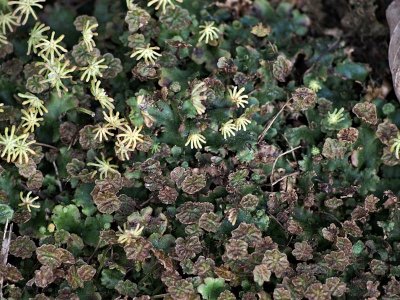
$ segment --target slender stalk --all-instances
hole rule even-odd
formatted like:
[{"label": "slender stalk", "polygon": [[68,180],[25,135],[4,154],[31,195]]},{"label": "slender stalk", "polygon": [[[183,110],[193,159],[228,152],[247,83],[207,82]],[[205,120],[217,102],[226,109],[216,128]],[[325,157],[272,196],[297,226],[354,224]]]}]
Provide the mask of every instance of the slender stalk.
[{"label": "slender stalk", "polygon": [[45,147],[59,151],[57,150],[59,150],[58,148],[51,145],[46,144],[38,142],[35,142],[35,145]]},{"label": "slender stalk", "polygon": [[[13,228],[13,224],[11,223],[10,227],[9,225],[9,221],[7,218],[4,230],[1,248],[0,257],[1,258],[0,265],[4,267],[7,265],[8,255],[9,250],[10,246],[12,230]],[[3,289],[4,279],[2,275],[0,275],[0,299],[4,299],[3,294]],[[7,238],[7,234],[8,232],[8,236]]]},{"label": "slender stalk", "polygon": [[83,113],[87,114],[92,117],[96,116],[95,115],[95,113],[85,108],[81,107],[77,107],[76,110]]},{"label": "slender stalk", "polygon": [[292,98],[288,100],[284,105],[278,112],[274,117],[266,126],[262,133],[259,135],[258,139],[258,143],[260,143],[264,138],[268,131],[271,127],[280,114],[281,114],[288,105],[290,101]]},{"label": "slender stalk", "polygon": [[299,147],[293,148],[281,154],[275,159],[272,169],[270,178],[271,184],[271,191],[272,193],[274,184],[272,184],[273,182],[273,176],[275,168],[276,165],[279,159],[287,154],[292,152],[300,148],[301,148],[301,146],[297,146]]},{"label": "slender stalk", "polygon": [[293,172],[295,173],[288,174],[280,178],[272,183],[271,184],[272,187],[281,181],[289,177],[295,176],[299,174],[299,172]]}]

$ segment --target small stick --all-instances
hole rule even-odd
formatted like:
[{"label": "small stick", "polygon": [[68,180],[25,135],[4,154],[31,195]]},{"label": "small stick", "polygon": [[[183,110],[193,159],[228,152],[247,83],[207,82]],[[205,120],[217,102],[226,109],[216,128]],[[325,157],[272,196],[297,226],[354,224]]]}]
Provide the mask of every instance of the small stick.
[{"label": "small stick", "polygon": [[35,142],[35,146],[36,145],[40,146],[45,147],[59,151],[57,150],[59,150],[58,148],[51,145],[46,144],[38,142]]},{"label": "small stick", "polygon": [[62,192],[63,191],[62,186],[60,179],[60,178],[57,166],[54,160],[53,162],[53,167],[54,167],[57,178],[57,182],[60,192]]},{"label": "small stick", "polygon": [[[291,146],[288,140],[284,134],[283,137],[289,146],[290,148]],[[292,152],[292,154],[294,161],[296,161],[297,164],[297,159],[294,152]]]},{"label": "small stick", "polygon": [[[270,180],[272,184],[273,182],[273,176],[276,164],[279,159],[285,155],[294,151],[300,148],[301,148],[301,146],[297,146],[299,147],[293,148],[292,149],[285,152],[281,154],[275,159],[272,169],[270,179]],[[271,192],[273,192],[273,185],[271,184]]]},{"label": "small stick", "polygon": [[268,216],[274,220],[283,230],[285,237],[288,238],[288,235],[285,228],[279,221],[277,218],[268,212],[267,211]]},{"label": "small stick", "polygon": [[267,125],[263,131],[258,138],[258,143],[260,143],[264,138],[268,131],[271,127],[275,121],[278,117],[283,111],[287,106],[292,98],[285,103],[285,104],[274,117]]},{"label": "small stick", "polygon": [[295,176],[299,174],[299,172],[293,172],[295,173],[288,174],[275,181],[272,184],[271,182],[271,186],[274,186],[275,185],[286,178],[293,176]]},{"label": "small stick", "polygon": [[152,296],[152,299],[159,299],[164,298],[170,294],[160,294],[158,295]]},{"label": "small stick", "polygon": [[[12,222],[10,226],[9,225],[9,221],[7,218],[4,230],[2,243],[1,247],[0,258],[1,258],[0,265],[4,266],[5,267],[7,265],[8,255],[11,239],[11,237],[13,226]],[[4,279],[2,275],[0,277],[0,299],[4,299],[3,294],[3,287]],[[8,232],[8,238],[7,235],[7,230]]]}]

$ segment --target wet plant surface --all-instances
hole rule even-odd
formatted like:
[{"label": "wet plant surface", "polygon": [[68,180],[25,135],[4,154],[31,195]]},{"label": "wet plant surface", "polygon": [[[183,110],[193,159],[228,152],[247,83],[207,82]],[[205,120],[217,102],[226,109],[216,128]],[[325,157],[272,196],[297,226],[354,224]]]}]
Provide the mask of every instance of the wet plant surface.
[{"label": "wet plant surface", "polygon": [[393,89],[387,57],[389,33],[384,14],[389,1],[255,0],[191,0],[93,1],[0,0],[0,218],[2,242],[0,269],[1,292],[5,299],[206,299],[210,300],[255,299],[400,299],[400,205],[398,201],[400,181],[400,109]]}]

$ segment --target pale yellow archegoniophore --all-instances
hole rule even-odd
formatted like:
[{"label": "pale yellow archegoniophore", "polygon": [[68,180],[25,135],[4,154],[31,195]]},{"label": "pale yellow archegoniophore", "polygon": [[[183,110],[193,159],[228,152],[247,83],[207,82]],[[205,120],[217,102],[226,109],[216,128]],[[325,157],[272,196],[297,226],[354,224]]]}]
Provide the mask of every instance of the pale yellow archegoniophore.
[{"label": "pale yellow archegoniophore", "polygon": [[[175,5],[173,0],[148,0],[148,7],[155,5],[155,9],[158,10],[161,8],[162,8],[162,13],[165,14],[166,12],[167,7],[172,7],[170,8],[175,9]],[[182,0],[176,0],[177,2],[181,3],[184,1]]]},{"label": "pale yellow archegoniophore", "polygon": [[344,108],[339,109],[339,111],[336,107],[333,112],[328,112],[327,121],[329,125],[333,125],[337,124],[345,119],[344,116]]},{"label": "pale yellow archegoniophore", "polygon": [[18,204],[19,207],[25,206],[30,213],[31,211],[31,209],[34,208],[40,208],[40,204],[35,204],[33,203],[40,198],[38,196],[32,197],[31,196],[32,192],[30,190],[25,197],[23,194],[23,192],[20,192],[19,196],[22,203]]},{"label": "pale yellow archegoniophore", "polygon": [[396,158],[399,159],[400,159],[400,133],[398,133],[396,137],[397,138],[392,139],[391,144],[390,150],[392,153],[394,152]]},{"label": "pale yellow archegoniophore", "polygon": [[114,111],[110,110],[109,111],[107,115],[107,113],[103,111],[103,114],[104,120],[108,123],[110,127],[114,129],[119,128],[124,128],[122,127],[126,124],[126,120],[123,118],[121,118],[119,117],[120,113],[118,112],[114,113]]},{"label": "pale yellow archegoniophore", "polygon": [[22,102],[22,105],[28,106],[29,110],[33,110],[39,114],[41,116],[42,116],[49,111],[47,109],[44,105],[44,101],[39,99],[37,96],[30,93],[24,93],[26,94],[18,93],[18,95],[20,98],[27,99]]},{"label": "pale yellow archegoniophore", "polygon": [[118,239],[118,243],[128,245],[134,240],[139,237],[140,237],[144,229],[144,227],[139,224],[137,224],[135,228],[132,228],[128,229],[126,224],[124,224],[122,229],[119,225],[117,235]]},{"label": "pale yellow archegoniophore", "polygon": [[220,130],[224,138],[225,139],[227,139],[229,137],[234,136],[236,135],[237,127],[233,120],[229,120],[221,126]]},{"label": "pale yellow archegoniophore", "polygon": [[94,36],[98,36],[98,33],[93,31],[98,27],[98,23],[94,24],[91,25],[89,20],[88,20],[85,25],[82,31],[82,36],[83,42],[89,52],[93,50],[93,49],[96,45],[94,40],[93,39]]},{"label": "pale yellow archegoniophore", "polygon": [[69,74],[76,70],[76,66],[70,66],[69,60],[63,60],[64,56],[62,56],[58,59],[56,59],[52,62],[44,57],[44,62],[38,62],[37,65],[43,67],[39,70],[39,74],[44,74],[45,78],[41,83],[48,83],[57,90],[59,96],[61,96],[61,90],[68,91],[68,88],[64,84],[62,80],[65,79],[69,79],[73,76]]},{"label": "pale yellow archegoniophore", "polygon": [[[35,20],[37,20],[37,16],[34,10],[34,8],[38,8],[42,9],[44,7],[38,3],[43,3],[47,0],[19,0],[15,1],[9,1],[8,4],[12,6],[13,5],[17,5],[17,8],[14,9],[13,14],[17,16],[18,16],[21,25],[25,25],[27,22],[30,15],[32,15],[33,16]],[[21,23],[21,21],[23,17],[23,21]]]},{"label": "pale yellow archegoniophore", "polygon": [[13,32],[13,26],[19,26],[18,18],[15,16],[10,12],[11,13],[0,13],[0,25],[1,33],[5,35],[8,32],[6,31]]},{"label": "pale yellow archegoniophore", "polygon": [[124,124],[120,129],[122,132],[117,135],[118,142],[126,146],[130,151],[134,151],[136,148],[138,142],[144,142],[143,138],[144,136],[140,133],[142,129],[142,126],[138,127],[134,127],[133,130],[128,124]]},{"label": "pale yellow archegoniophore", "polygon": [[91,85],[91,93],[100,104],[103,109],[113,110],[115,108],[113,103],[114,99],[108,96],[103,88],[100,87],[101,83],[100,80],[94,81],[96,80],[92,80]]},{"label": "pale yellow archegoniophore", "polygon": [[12,162],[17,161],[19,164],[28,163],[29,159],[29,154],[33,155],[37,154],[30,148],[32,144],[36,143],[36,141],[34,140],[27,141],[28,135],[29,134],[25,134],[22,139],[19,139],[16,141],[11,160],[14,161]]},{"label": "pale yellow archegoniophore", "polygon": [[117,140],[115,144],[115,151],[117,155],[120,160],[129,160],[130,156],[129,155],[131,151],[130,150],[130,149],[123,144]]},{"label": "pale yellow archegoniophore", "polygon": [[91,162],[86,165],[90,166],[94,166],[98,169],[92,173],[93,177],[94,176],[99,172],[100,179],[104,179],[111,173],[115,174],[119,174],[118,169],[117,171],[118,166],[109,162],[113,159],[109,158],[105,159],[104,155],[102,153],[102,159],[95,157],[96,162],[98,163]]},{"label": "pale yellow archegoniophore", "polygon": [[135,57],[137,61],[143,58],[146,64],[154,64],[157,58],[163,56],[155,50],[160,50],[160,48],[156,46],[152,47],[148,43],[146,47],[137,47],[134,52],[130,55],[131,58]]},{"label": "pale yellow archegoniophore", "polygon": [[60,35],[56,40],[55,37],[55,32],[53,31],[51,35],[50,39],[44,38],[42,38],[38,44],[34,47],[40,49],[38,53],[38,55],[49,60],[51,62],[53,62],[55,58],[60,58],[63,54],[67,52],[67,49],[66,49],[60,45],[61,41],[63,40],[65,36],[64,35]]},{"label": "pale yellow archegoniophore", "polygon": [[188,146],[190,144],[191,149],[200,149],[204,146],[201,145],[206,143],[206,139],[205,138],[202,134],[198,133],[191,133],[188,137],[187,141],[184,146]]},{"label": "pale yellow archegoniophore", "polygon": [[248,105],[248,100],[247,100],[249,96],[247,95],[243,95],[243,93],[245,90],[245,88],[243,86],[242,88],[238,90],[238,87],[236,86],[232,88],[234,89],[233,90],[229,88],[228,90],[230,101],[234,103],[237,107],[241,107],[244,108],[247,103]]},{"label": "pale yellow archegoniophore", "polygon": [[245,115],[241,115],[243,116],[238,117],[235,121],[236,130],[241,130],[246,131],[247,129],[247,124],[248,126],[251,122]]},{"label": "pale yellow archegoniophore", "polygon": [[6,156],[7,163],[11,161],[14,154],[15,147],[18,140],[23,139],[28,134],[17,135],[15,134],[16,130],[16,126],[14,124],[11,128],[7,127],[5,128],[4,133],[5,134],[0,134],[0,145],[3,145],[3,150],[1,154],[1,158]]},{"label": "pale yellow archegoniophore", "polygon": [[202,42],[204,39],[206,44],[207,44],[212,41],[218,39],[218,37],[220,30],[216,27],[214,26],[215,22],[205,22],[205,24],[204,25],[200,25],[199,28],[202,29],[200,32],[199,42]]},{"label": "pale yellow archegoniophore", "polygon": [[191,101],[196,110],[197,114],[201,115],[201,114],[205,113],[206,109],[202,102],[206,100],[207,96],[203,94],[207,91],[207,88],[204,82],[199,82],[201,83],[196,84],[193,89],[191,93]]},{"label": "pale yellow archegoniophore", "polygon": [[20,126],[24,128],[24,132],[34,132],[36,127],[37,128],[40,127],[40,121],[41,123],[44,119],[40,117],[37,116],[37,112],[33,110],[23,110],[25,109],[21,110],[22,115],[21,119],[22,121]]},{"label": "pale yellow archegoniophore", "polygon": [[36,54],[37,52],[36,46],[40,43],[40,41],[46,37],[44,34],[46,31],[50,30],[50,27],[43,24],[39,22],[37,22],[31,30],[29,34],[27,55],[30,55],[31,51]]},{"label": "pale yellow archegoniophore", "polygon": [[111,131],[113,128],[108,124],[97,124],[94,130],[93,131],[95,134],[94,138],[101,143],[103,140],[108,141],[108,138],[114,136],[114,135]]},{"label": "pale yellow archegoniophore", "polygon": [[83,72],[80,78],[82,81],[89,82],[92,78],[92,80],[97,81],[97,77],[103,77],[101,69],[107,69],[108,67],[109,66],[100,64],[106,60],[103,58],[99,60],[98,59],[97,57],[93,57],[88,63],[88,66],[80,68]]}]

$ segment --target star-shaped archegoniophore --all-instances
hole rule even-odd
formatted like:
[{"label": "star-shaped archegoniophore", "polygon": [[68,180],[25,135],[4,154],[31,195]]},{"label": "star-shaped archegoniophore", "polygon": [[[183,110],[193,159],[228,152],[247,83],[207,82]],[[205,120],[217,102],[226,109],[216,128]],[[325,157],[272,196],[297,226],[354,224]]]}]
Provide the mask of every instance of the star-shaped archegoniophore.
[{"label": "star-shaped archegoniophore", "polygon": [[131,58],[136,57],[136,60],[139,60],[143,58],[146,64],[154,64],[157,58],[163,56],[155,50],[160,50],[160,48],[156,46],[152,47],[148,43],[146,47],[137,47],[134,52],[130,55]]}]

